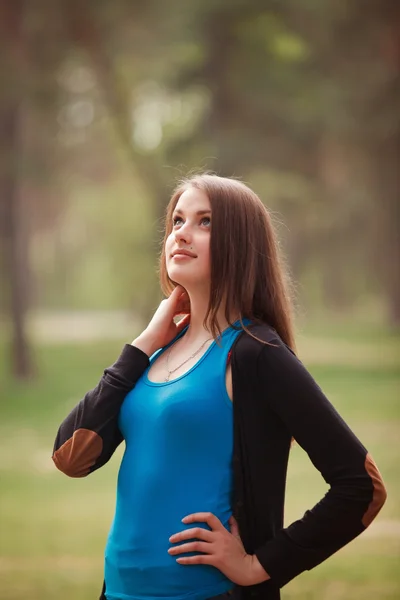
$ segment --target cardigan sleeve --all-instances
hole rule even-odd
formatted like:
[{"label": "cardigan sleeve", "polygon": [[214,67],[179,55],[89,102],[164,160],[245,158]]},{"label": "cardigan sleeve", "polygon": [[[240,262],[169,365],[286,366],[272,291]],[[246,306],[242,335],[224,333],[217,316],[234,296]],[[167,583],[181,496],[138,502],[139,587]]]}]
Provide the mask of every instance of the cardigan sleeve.
[{"label": "cardigan sleeve", "polygon": [[149,356],[138,348],[126,343],[120,355],[113,365],[105,369],[97,386],[86,393],[84,397],[73,409],[61,424],[58,430],[54,445],[52,458],[56,467],[70,477],[83,477],[104,465],[110,458],[123,439],[122,435],[118,426],[118,417],[120,408],[126,395],[135,385],[149,363]]},{"label": "cardigan sleeve", "polygon": [[386,489],[378,469],[372,457],[341,417],[301,362],[278,337],[271,341],[275,346],[264,346],[259,355],[257,369],[264,400],[283,422],[289,432],[307,453],[310,459],[330,487],[325,496],[301,518],[282,530],[255,551],[258,560],[274,582],[281,587],[303,571],[312,569],[361,533],[374,519],[386,500]]}]

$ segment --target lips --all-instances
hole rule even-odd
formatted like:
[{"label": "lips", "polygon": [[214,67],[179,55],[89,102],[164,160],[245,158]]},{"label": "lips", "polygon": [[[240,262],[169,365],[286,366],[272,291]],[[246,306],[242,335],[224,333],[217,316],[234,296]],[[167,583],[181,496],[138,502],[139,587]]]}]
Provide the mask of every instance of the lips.
[{"label": "lips", "polygon": [[183,250],[183,249],[181,250],[177,250],[172,254],[173,258],[175,256],[186,256],[194,258],[195,256],[193,253],[187,250]]}]

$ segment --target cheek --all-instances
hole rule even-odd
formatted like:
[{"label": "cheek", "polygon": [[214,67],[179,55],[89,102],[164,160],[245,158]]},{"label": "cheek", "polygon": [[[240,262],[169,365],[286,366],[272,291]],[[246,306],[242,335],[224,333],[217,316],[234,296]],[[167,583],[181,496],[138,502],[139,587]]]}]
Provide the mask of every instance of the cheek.
[{"label": "cheek", "polygon": [[169,250],[170,252],[171,250],[174,242],[172,234],[168,236],[165,243],[165,250],[167,254]]},{"label": "cheek", "polygon": [[210,250],[209,246],[206,245],[203,249],[202,247],[201,256],[201,261],[204,268],[209,268],[210,264]]}]

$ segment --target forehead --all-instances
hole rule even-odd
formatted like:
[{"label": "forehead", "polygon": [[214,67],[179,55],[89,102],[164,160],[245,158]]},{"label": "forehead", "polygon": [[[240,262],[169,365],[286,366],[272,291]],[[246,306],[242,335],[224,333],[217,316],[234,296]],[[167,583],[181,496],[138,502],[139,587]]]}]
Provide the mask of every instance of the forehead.
[{"label": "forehead", "polygon": [[206,193],[202,190],[192,187],[184,191],[180,197],[177,203],[175,208],[175,212],[194,213],[200,210],[211,210],[211,205],[208,197]]}]

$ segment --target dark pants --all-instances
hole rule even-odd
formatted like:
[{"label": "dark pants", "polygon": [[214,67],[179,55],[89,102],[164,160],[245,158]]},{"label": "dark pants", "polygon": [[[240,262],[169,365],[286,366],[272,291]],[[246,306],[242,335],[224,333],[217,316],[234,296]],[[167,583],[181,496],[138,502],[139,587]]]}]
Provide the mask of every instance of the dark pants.
[{"label": "dark pants", "polygon": [[[208,599],[209,600],[231,600],[232,596],[232,592],[231,590],[229,591],[224,593],[213,597]],[[103,582],[103,588],[101,594],[101,596],[99,600],[106,600],[105,593],[105,582]]]}]

